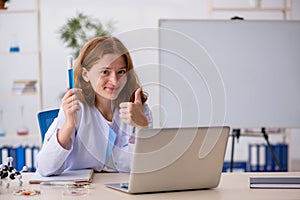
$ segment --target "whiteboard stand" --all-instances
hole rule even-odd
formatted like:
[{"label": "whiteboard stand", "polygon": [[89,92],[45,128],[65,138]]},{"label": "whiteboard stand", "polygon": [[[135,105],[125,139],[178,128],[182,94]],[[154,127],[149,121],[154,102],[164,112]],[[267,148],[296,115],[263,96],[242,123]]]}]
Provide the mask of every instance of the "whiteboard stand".
[{"label": "whiteboard stand", "polygon": [[[261,130],[262,135],[264,138],[270,151],[273,158],[277,167],[278,167],[279,171],[283,171],[283,169],[277,157],[271,144],[270,143],[269,139],[268,134],[265,127],[264,126]],[[235,137],[237,138],[237,143],[241,135],[241,130],[239,129],[233,129],[232,132],[231,136],[232,136],[231,156],[230,161],[230,172],[233,172],[234,161]]]},{"label": "whiteboard stand", "polygon": [[233,129],[232,133],[231,137],[232,135],[232,143],[231,152],[230,167],[230,172],[233,172],[234,158],[234,151],[235,141],[235,137],[237,138],[237,142],[238,141],[241,134],[241,133],[240,129]]},{"label": "whiteboard stand", "polygon": [[273,148],[272,147],[269,141],[268,136],[268,135],[265,128],[263,127],[261,131],[265,140],[266,140],[268,146],[271,152],[273,158],[275,162],[279,169],[279,171],[282,171],[282,168],[276,155]]}]

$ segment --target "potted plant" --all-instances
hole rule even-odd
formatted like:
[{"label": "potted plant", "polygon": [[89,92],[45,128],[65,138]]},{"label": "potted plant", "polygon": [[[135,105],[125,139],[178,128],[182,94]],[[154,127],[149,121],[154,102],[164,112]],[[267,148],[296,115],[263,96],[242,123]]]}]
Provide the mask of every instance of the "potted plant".
[{"label": "potted plant", "polygon": [[8,0],[0,0],[0,9],[6,9],[6,5],[5,4],[10,1]]},{"label": "potted plant", "polygon": [[69,18],[66,23],[62,26],[59,28],[60,39],[65,43],[66,47],[72,49],[72,53],[75,59],[76,58],[77,58],[79,54],[80,50],[85,43],[92,38],[98,36],[104,36],[111,35],[111,34],[114,29],[114,24],[111,20],[104,25],[97,19],[82,13],[77,13],[75,17]]}]

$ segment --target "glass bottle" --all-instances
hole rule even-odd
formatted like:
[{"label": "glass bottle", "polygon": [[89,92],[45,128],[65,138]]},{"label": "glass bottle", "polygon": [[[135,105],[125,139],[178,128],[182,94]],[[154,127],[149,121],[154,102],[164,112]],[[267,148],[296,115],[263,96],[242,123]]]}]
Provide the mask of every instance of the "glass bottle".
[{"label": "glass bottle", "polygon": [[24,105],[22,105],[20,106],[21,112],[21,125],[20,125],[18,129],[17,127],[17,134],[21,136],[27,135],[29,134],[29,130],[28,128],[24,123]]},{"label": "glass bottle", "polygon": [[20,48],[18,44],[17,38],[15,34],[12,35],[12,36],[10,48],[9,50],[11,53],[15,53],[20,52]]},{"label": "glass bottle", "polygon": [[6,135],[6,134],[3,122],[3,111],[4,110],[0,109],[0,137],[2,137]]}]

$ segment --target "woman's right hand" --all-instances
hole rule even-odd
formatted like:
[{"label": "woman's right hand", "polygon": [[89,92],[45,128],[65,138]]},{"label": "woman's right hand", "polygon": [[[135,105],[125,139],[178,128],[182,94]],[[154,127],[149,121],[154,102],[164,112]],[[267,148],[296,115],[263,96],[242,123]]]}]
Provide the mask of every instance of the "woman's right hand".
[{"label": "woman's right hand", "polygon": [[72,89],[68,89],[62,99],[62,105],[66,119],[65,122],[61,128],[62,129],[58,129],[57,138],[59,143],[63,148],[68,149],[68,145],[70,140],[71,135],[75,128],[77,120],[77,116],[76,112],[80,110],[79,100],[76,96],[76,92],[80,92],[82,90],[78,88],[74,88]]},{"label": "woman's right hand", "polygon": [[66,125],[70,128],[75,127],[77,119],[76,119],[77,117],[76,112],[80,110],[79,100],[78,99],[76,95],[76,92],[81,92],[81,89],[77,88],[72,88],[74,89],[68,89],[62,99],[62,105],[66,119],[65,124]]}]

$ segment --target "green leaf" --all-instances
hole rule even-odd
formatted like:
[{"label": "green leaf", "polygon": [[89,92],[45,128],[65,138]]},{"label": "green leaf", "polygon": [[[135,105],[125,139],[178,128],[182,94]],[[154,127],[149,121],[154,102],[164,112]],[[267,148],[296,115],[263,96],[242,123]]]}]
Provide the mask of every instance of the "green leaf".
[{"label": "green leaf", "polygon": [[58,29],[59,37],[67,48],[71,49],[73,53],[72,53],[75,58],[79,55],[79,53],[82,47],[86,42],[94,37],[99,36],[107,36],[111,35],[114,30],[114,26],[116,24],[111,20],[105,24],[102,24],[97,18],[93,18],[80,12],[75,15],[77,16],[67,19],[66,23]]}]

